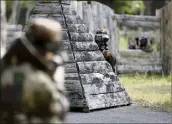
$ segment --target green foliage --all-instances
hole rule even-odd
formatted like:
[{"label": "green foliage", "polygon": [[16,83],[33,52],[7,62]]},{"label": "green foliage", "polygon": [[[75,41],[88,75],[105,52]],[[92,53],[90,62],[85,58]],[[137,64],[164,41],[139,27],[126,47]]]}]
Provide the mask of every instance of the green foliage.
[{"label": "green foliage", "polygon": [[[117,13],[123,13],[132,14],[136,14],[141,11],[145,9],[144,4],[142,0],[138,1],[124,0],[113,0],[112,3],[113,3],[113,7],[111,8],[114,8],[116,14]],[[36,2],[36,1],[23,0],[19,2],[21,3],[19,4],[23,7],[21,8],[28,8],[33,6]],[[14,1],[6,1],[7,7],[8,8],[12,8],[13,2]],[[110,4],[110,1],[108,0],[109,1],[99,0],[95,0],[104,4]],[[48,1],[52,1],[50,0],[45,0]],[[83,1],[81,0],[76,0],[79,1]],[[90,1],[92,0],[88,0],[86,1]]]},{"label": "green foliage", "polygon": [[36,2],[37,1],[20,1],[21,6],[24,8],[28,8],[33,7]]},{"label": "green foliage", "polygon": [[[23,9],[24,8],[28,8],[33,6],[36,2],[37,1],[22,0],[24,1],[19,1],[19,2]],[[13,2],[15,1],[6,1],[6,8],[8,9],[12,8]]]},{"label": "green foliage", "polygon": [[168,74],[167,80],[172,83],[172,72],[169,76]]},{"label": "green foliage", "polygon": [[127,37],[121,36],[120,37],[120,50],[124,50],[128,49],[128,42],[126,41],[128,41]]},{"label": "green foliage", "polygon": [[143,1],[129,1],[125,0],[127,1],[123,1],[115,0],[117,1],[114,0],[114,7],[115,13],[120,13],[133,14],[137,14],[139,12],[143,11],[145,8]]}]

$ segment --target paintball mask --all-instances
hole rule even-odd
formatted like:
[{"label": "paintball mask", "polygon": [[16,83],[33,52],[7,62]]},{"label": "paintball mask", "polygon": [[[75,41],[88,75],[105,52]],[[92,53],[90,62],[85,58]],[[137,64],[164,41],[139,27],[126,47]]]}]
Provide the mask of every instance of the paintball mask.
[{"label": "paintball mask", "polygon": [[108,37],[107,31],[103,30],[98,30],[96,31],[95,40],[97,42],[107,42],[109,39],[109,35]]},{"label": "paintball mask", "polygon": [[49,52],[53,52],[51,53],[57,54],[61,46],[61,42],[56,41],[52,42],[40,41],[31,41],[32,45],[33,45],[42,50],[42,51]]},{"label": "paintball mask", "polygon": [[[32,58],[27,57],[27,58],[23,56],[19,58],[24,58],[31,63],[36,66],[36,67],[41,66],[40,68],[42,71],[42,69],[47,71],[51,73],[52,75],[53,73],[58,66],[63,66],[65,60],[66,62],[68,59],[67,53],[65,51],[61,51],[60,48],[62,43],[61,42],[53,41],[55,42],[51,42],[37,41],[39,40],[35,41],[29,41],[25,35],[24,35],[20,38],[21,40],[23,42],[21,42],[25,48],[26,50],[27,48],[28,53],[30,56],[31,57],[32,55]],[[38,55],[38,50],[36,49],[38,49],[45,52],[49,52],[53,53],[53,57],[51,61],[47,63],[40,55],[39,53]],[[37,60],[37,62],[33,62],[36,60]]]},{"label": "paintball mask", "polygon": [[140,47],[141,46],[147,46],[148,42],[148,39],[146,37],[142,36],[139,38]]},{"label": "paintball mask", "polygon": [[108,49],[107,45],[108,47],[107,43],[109,39],[109,37],[107,33],[107,31],[103,30],[97,30],[96,33],[95,37],[95,41],[98,45],[99,46],[99,50],[102,51],[105,49],[107,50]]}]

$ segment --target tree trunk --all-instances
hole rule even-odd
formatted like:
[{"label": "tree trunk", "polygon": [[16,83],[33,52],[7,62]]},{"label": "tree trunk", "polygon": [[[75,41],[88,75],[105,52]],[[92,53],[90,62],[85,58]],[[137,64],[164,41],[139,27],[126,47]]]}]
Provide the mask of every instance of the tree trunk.
[{"label": "tree trunk", "polygon": [[33,8],[27,8],[26,16],[25,20],[26,24],[29,18],[30,13],[32,9]]},{"label": "tree trunk", "polygon": [[16,15],[16,23],[14,24],[18,24],[19,16],[20,18],[21,6],[19,1],[18,6],[18,7]]},{"label": "tree trunk", "polygon": [[19,3],[19,0],[14,0],[16,1],[13,1],[12,11],[11,15],[9,19],[9,24],[16,24],[17,19],[16,21],[17,13],[17,11]]}]

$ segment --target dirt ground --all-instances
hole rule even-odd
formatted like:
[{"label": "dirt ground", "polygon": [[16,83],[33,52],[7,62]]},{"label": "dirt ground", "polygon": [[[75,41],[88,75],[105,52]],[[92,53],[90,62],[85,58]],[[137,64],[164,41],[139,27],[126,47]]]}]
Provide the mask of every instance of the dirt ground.
[{"label": "dirt ground", "polygon": [[171,123],[171,113],[161,112],[149,109],[150,108],[145,108],[139,107],[133,104],[129,106],[120,107],[116,108],[112,108],[100,110],[92,111],[90,113],[74,112],[70,112],[67,117],[65,123]]}]

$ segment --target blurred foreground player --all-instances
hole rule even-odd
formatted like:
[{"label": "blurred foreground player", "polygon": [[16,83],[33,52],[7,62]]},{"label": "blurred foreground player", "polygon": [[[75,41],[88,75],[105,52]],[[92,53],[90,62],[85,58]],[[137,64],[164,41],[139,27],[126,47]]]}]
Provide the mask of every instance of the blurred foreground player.
[{"label": "blurred foreground player", "polygon": [[64,81],[64,71],[63,60],[59,53],[59,49],[61,46],[62,35],[61,26],[58,22],[51,20],[43,18],[39,18],[30,20],[28,29],[23,36],[15,41],[15,42],[8,51],[3,58],[1,62],[2,67],[1,76],[1,103],[0,107],[1,111],[1,119],[3,122],[12,124],[14,123],[18,124],[19,123],[59,123],[63,121],[68,111],[69,104],[65,94]]}]

